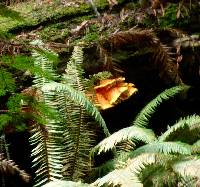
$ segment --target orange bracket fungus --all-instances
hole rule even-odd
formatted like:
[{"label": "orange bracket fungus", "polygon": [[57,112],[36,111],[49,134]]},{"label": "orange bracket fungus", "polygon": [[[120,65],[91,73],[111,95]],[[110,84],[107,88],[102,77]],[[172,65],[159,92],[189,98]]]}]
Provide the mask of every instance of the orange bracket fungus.
[{"label": "orange bracket fungus", "polygon": [[135,85],[131,83],[126,83],[124,77],[117,77],[119,78],[110,79],[100,80],[100,85],[94,87],[94,88],[96,92],[96,96],[98,103],[99,107],[104,110],[112,107],[123,100],[125,100],[129,98],[132,95],[137,92],[137,88],[134,87]]}]

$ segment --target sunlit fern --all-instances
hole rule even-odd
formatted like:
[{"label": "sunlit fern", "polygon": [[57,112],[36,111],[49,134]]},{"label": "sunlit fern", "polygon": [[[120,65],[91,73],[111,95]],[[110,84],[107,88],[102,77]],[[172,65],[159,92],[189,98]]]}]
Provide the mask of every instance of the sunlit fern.
[{"label": "sunlit fern", "polygon": [[[40,124],[34,124],[32,130],[31,142],[35,147],[32,151],[32,155],[36,158],[33,160],[34,166],[39,169],[36,172],[36,186],[40,186],[52,181],[64,178],[70,180],[77,181],[82,178],[88,172],[90,167],[89,163],[89,152],[95,141],[95,136],[96,126],[94,122],[95,121],[102,126],[106,135],[110,135],[105,123],[98,110],[94,106],[86,97],[84,94],[84,83],[83,72],[81,65],[83,58],[82,49],[79,47],[75,47],[72,57],[67,66],[66,73],[63,77],[61,83],[55,81],[57,77],[53,70],[53,64],[43,55],[35,50],[33,55],[35,58],[36,64],[43,68],[51,74],[53,79],[49,79],[46,77],[40,75],[36,75],[34,81],[35,85],[34,86],[42,91],[42,101],[55,110],[59,112],[60,118],[51,119],[47,119],[47,122],[44,126]],[[89,116],[93,116],[94,120],[92,120]]]},{"label": "sunlit fern", "polygon": [[147,127],[149,120],[155,112],[157,107],[161,105],[163,102],[168,100],[174,97],[182,92],[186,91],[191,87],[184,85],[182,86],[176,86],[165,90],[154,99],[147,104],[136,117],[136,118],[133,122],[135,125],[143,127]]},{"label": "sunlit fern", "polygon": [[[64,118],[65,120],[65,124],[64,141],[66,151],[65,152],[65,158],[63,161],[64,165],[63,169],[63,173],[64,177],[70,180],[76,181],[88,174],[90,168],[89,161],[89,153],[91,149],[95,144],[97,135],[97,125],[93,119],[88,114],[87,110],[96,113],[96,121],[98,121],[106,128],[103,120],[95,109],[89,101],[84,101],[85,97],[84,95],[85,89],[85,80],[83,76],[84,72],[82,67],[83,59],[83,52],[81,47],[75,47],[71,59],[67,65],[66,72],[63,76],[62,84],[52,84],[52,88],[59,93],[59,97],[57,99],[59,110]],[[82,105],[76,102],[81,99]],[[70,87],[72,94],[70,98],[70,89]],[[75,90],[78,90],[82,93],[79,93]],[[108,130],[104,132],[108,134]],[[73,96],[76,99],[72,99]],[[87,106],[83,106],[86,104],[87,102]]]},{"label": "sunlit fern", "polygon": [[182,153],[182,149],[188,149],[185,153],[187,153],[186,155],[174,153],[176,154],[162,153],[162,150],[160,148],[160,152],[155,153],[154,149],[157,145],[154,146],[150,152],[142,153],[132,158],[128,155],[121,156],[122,160],[119,162],[123,162],[127,165],[125,167],[117,168],[109,173],[103,177],[96,180],[93,184],[99,186],[105,185],[108,186],[113,186],[118,185],[123,187],[134,186],[175,186],[185,180],[185,182],[189,178],[197,181],[200,180],[199,175],[200,169],[199,167],[200,161],[196,155],[192,156],[188,155],[190,152],[188,148],[184,148],[184,145],[181,149],[175,146],[173,148],[166,144],[167,148],[163,148],[168,150],[172,149],[177,150],[174,152],[178,152]]},{"label": "sunlit fern", "polygon": [[125,140],[133,140],[140,141],[145,143],[149,143],[154,141],[156,138],[154,133],[152,130],[135,126],[131,126],[131,127],[124,128],[118,131],[110,136],[106,138],[97,145],[93,150],[94,152],[97,150],[98,150],[98,154],[102,153],[100,152],[105,152],[109,150],[114,148],[117,144]]},{"label": "sunlit fern", "polygon": [[[198,158],[199,150],[199,129],[200,116],[195,115],[180,119],[177,123],[173,125],[163,134],[162,134],[157,138],[151,130],[145,128],[148,124],[150,119],[155,112],[158,106],[164,101],[172,98],[179,93],[188,89],[188,86],[179,86],[166,90],[149,103],[138,115],[133,123],[133,126],[122,129],[103,140],[94,148],[92,153],[98,152],[98,154],[105,152],[116,147],[116,144],[122,141],[130,139],[134,142],[142,142],[146,145],[141,146],[128,152],[122,152],[121,154],[117,155],[111,163],[115,169],[103,177],[97,180],[92,184],[99,186],[105,185],[108,186],[113,186],[118,185],[123,187],[134,186],[175,186],[178,184],[182,185],[184,181],[186,183],[197,184],[200,179],[199,170],[200,159]],[[191,142],[189,137],[193,136],[194,133],[194,137]],[[176,135],[180,133],[180,136]],[[195,143],[192,146],[191,143]],[[197,167],[195,169],[195,163]]]},{"label": "sunlit fern", "polygon": [[93,150],[94,152],[97,151],[100,153],[103,151],[107,151],[114,148],[117,144],[123,141],[128,140],[133,140],[139,141],[145,143],[150,143],[157,139],[154,133],[151,129],[143,128],[147,127],[150,119],[156,111],[156,110],[163,102],[168,100],[174,97],[180,93],[187,90],[190,87],[186,86],[177,86],[172,88],[171,88],[164,91],[160,94],[154,99],[146,105],[136,117],[136,119],[132,122],[132,126],[122,129],[116,132],[109,137],[108,137],[98,144]]},{"label": "sunlit fern", "polygon": [[172,141],[176,140],[188,143],[195,143],[200,137],[200,116],[196,115],[192,115],[194,116],[189,116],[181,119],[175,124],[173,126],[169,127],[167,131],[159,137],[159,141]]},{"label": "sunlit fern", "polygon": [[[47,119],[45,124],[40,124],[34,123],[31,127],[31,133],[30,142],[33,147],[32,151],[33,163],[33,167],[37,168],[35,182],[35,186],[39,186],[53,180],[62,178],[62,173],[61,171],[63,166],[62,164],[62,160],[64,157],[64,147],[62,142],[63,140],[63,134],[64,128],[60,120],[54,119]],[[50,61],[34,49],[32,55],[35,59],[35,65],[40,67],[44,70],[51,74],[53,78],[57,77],[53,70],[53,62]],[[43,91],[42,97],[40,102],[44,102],[46,104],[50,107],[56,109],[56,102],[55,100],[56,94],[52,92],[48,92]],[[51,80],[35,73],[34,86],[35,88],[41,90],[42,86],[53,81]],[[41,41],[35,41],[31,44],[41,46]],[[43,49],[46,50],[48,49]]]}]

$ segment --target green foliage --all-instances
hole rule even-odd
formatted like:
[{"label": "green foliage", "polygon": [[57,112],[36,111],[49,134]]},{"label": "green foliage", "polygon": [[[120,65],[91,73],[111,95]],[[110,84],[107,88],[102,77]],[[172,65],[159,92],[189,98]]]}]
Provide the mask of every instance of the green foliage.
[{"label": "green foliage", "polygon": [[[2,56],[1,58],[2,66],[0,70],[0,83],[1,81],[0,90],[0,95],[5,96],[6,100],[3,100],[1,111],[1,113],[6,113],[1,116],[2,120],[1,125],[1,130],[5,130],[7,125],[12,129],[18,131],[22,131],[27,128],[27,124],[29,120],[34,120],[39,123],[44,124],[47,116],[56,116],[54,111],[54,115],[48,114],[50,110],[49,109],[45,111],[41,104],[34,100],[31,95],[28,97],[18,92],[23,88],[21,83],[26,76],[36,74],[40,77],[43,77],[47,79],[56,79],[48,72],[43,70],[39,63],[39,65],[34,67],[34,61],[33,57],[23,55],[17,55],[15,56]],[[35,47],[34,49],[40,53],[45,57],[50,60],[57,62],[57,56],[52,53],[43,52]],[[23,108],[23,103],[28,103],[28,107]],[[24,76],[20,79],[18,79],[19,74]],[[31,85],[31,82],[28,84]]]},{"label": "green foliage", "polygon": [[185,118],[179,120],[177,123],[170,127],[169,128],[166,132],[159,137],[159,141],[171,141],[176,140],[188,143],[191,143],[189,144],[196,142],[200,137],[200,116],[196,115],[192,115],[194,116],[189,116]]},{"label": "green foliage", "polygon": [[[59,84],[56,89],[59,93],[58,104],[63,116],[65,120],[65,127],[66,125],[64,141],[65,141],[66,150],[64,162],[63,173],[64,177],[70,180],[76,181],[81,178],[88,174],[91,166],[89,161],[89,152],[95,144],[97,135],[96,132],[97,124],[95,123],[100,121],[100,126],[103,122],[105,127],[105,123],[102,118],[100,114],[92,104],[86,99],[85,92],[85,85],[84,72],[82,67],[83,61],[83,52],[81,47],[75,46],[70,60],[67,65],[66,72],[63,76],[62,85],[59,89]],[[95,122],[91,117],[89,116],[94,116]]]},{"label": "green foliage", "polygon": [[132,124],[143,127],[146,127],[148,124],[149,120],[155,112],[157,108],[161,103],[170,99],[174,97],[178,94],[189,89],[189,86],[175,86],[177,87],[173,87],[164,91],[160,94],[154,99],[145,106],[142,110],[136,117]]},{"label": "green foliage", "polygon": [[7,92],[10,93],[14,92],[16,88],[15,83],[15,81],[12,74],[4,69],[2,67],[0,70],[0,83],[1,81],[0,88],[0,96],[2,96],[6,94]]},{"label": "green foliage", "polygon": [[[109,137],[105,139],[99,144],[94,148],[94,152],[99,149],[99,153],[103,151],[106,151],[113,148],[116,144],[121,142],[125,140],[137,140],[141,141],[145,143],[150,143],[157,139],[156,138],[153,132],[149,129],[143,128],[147,126],[148,126],[149,121],[150,119],[156,111],[156,110],[160,105],[163,102],[172,98],[178,94],[184,91],[186,91],[190,88],[187,86],[177,86],[172,88],[171,88],[164,91],[160,94],[154,99],[145,106],[142,110],[136,117],[136,119],[132,122],[133,126],[125,128],[115,133]],[[188,117],[188,120],[183,121],[176,125],[174,126],[182,126],[179,124],[193,124],[194,122],[198,124],[198,116],[193,116],[195,117]],[[168,132],[167,130],[166,134],[165,134],[160,137],[165,137],[165,136]],[[173,131],[169,134],[175,133],[175,130],[171,130]]]},{"label": "green foliage", "polygon": [[131,140],[145,142],[143,143],[148,143],[152,142],[156,139],[155,135],[152,130],[136,126],[132,126],[130,127],[124,128],[118,131],[110,136],[106,138],[97,145],[93,150],[93,151],[98,150],[98,154],[102,153],[100,152],[105,152],[109,150],[114,148],[117,144],[125,140]]},{"label": "green foliage", "polygon": [[135,150],[136,151],[130,152],[130,157],[135,157],[142,154],[147,153],[156,153],[171,154],[175,154],[190,155],[192,151],[190,146],[188,144],[180,142],[153,142],[140,147]]},{"label": "green foliage", "polygon": [[87,43],[93,42],[97,42],[99,38],[98,27],[94,24],[92,25],[90,25],[89,28],[86,28],[90,31],[86,31],[86,33],[81,39],[81,41],[83,41]]},{"label": "green foliage", "polygon": [[[200,180],[198,172],[199,172],[199,167],[200,161],[197,155],[199,152],[199,116],[195,115],[184,118],[180,120],[172,126],[163,134],[156,138],[153,132],[149,129],[144,128],[148,125],[150,119],[157,108],[164,101],[174,97],[174,96],[183,91],[187,91],[189,87],[187,86],[177,86],[170,89],[167,89],[146,105],[138,115],[132,126],[118,131],[102,141],[93,149],[93,153],[98,151],[99,154],[104,151],[105,152],[111,149],[115,148],[116,144],[131,139],[136,145],[135,150],[130,150],[127,152],[122,152],[117,155],[112,163],[115,169],[103,177],[96,180],[93,184],[97,186],[109,185],[134,186],[174,186],[179,183],[182,184],[183,180],[187,181],[196,180]],[[195,138],[190,142],[190,136],[196,132]],[[147,144],[138,146],[138,140]],[[188,144],[194,142],[198,141],[193,145]],[[198,181],[193,181],[193,184],[197,184]],[[195,170],[195,163],[198,169]]]},{"label": "green foliage", "polygon": [[99,36],[99,34],[97,33],[89,33],[85,35],[82,39],[86,42],[93,42],[98,40]]},{"label": "green foliage", "polygon": [[12,117],[10,115],[6,114],[1,114],[0,117],[0,131],[2,131],[9,123],[12,119]]},{"label": "green foliage", "polygon": [[64,40],[65,38],[69,36],[70,32],[69,33],[69,29],[64,29],[60,30],[62,29],[56,27],[53,25],[54,26],[44,28],[40,33],[41,36],[43,40],[54,41]]},{"label": "green foliage", "polygon": [[[37,111],[41,116],[41,120],[42,118],[44,122],[45,122],[45,119],[55,119],[53,120],[57,119],[56,120],[60,119],[60,114],[55,110],[44,103],[42,102],[35,101],[35,103],[28,104],[30,105],[28,106],[32,106],[36,112]],[[39,117],[37,114],[36,117]],[[45,124],[46,123],[41,123],[41,124]]]},{"label": "green foliage", "polygon": [[174,164],[174,166],[173,166],[176,171],[181,175],[187,177],[187,176],[194,177],[199,179],[200,175],[200,160],[197,158],[193,158],[195,159],[185,160],[181,160]]},{"label": "green foliage", "polygon": [[178,6],[175,4],[169,4],[165,10],[165,15],[159,18],[159,23],[160,27],[165,28],[177,27],[181,27],[186,26],[189,22],[189,14],[188,10],[189,11],[186,7],[182,6],[183,8],[180,10],[182,14],[182,16],[181,18],[177,18],[177,14]]},{"label": "green foliage", "polygon": [[107,79],[111,77],[112,76],[111,72],[105,71],[101,72],[100,72],[96,74],[90,75],[90,81],[95,82],[99,80]]},{"label": "green foliage", "polygon": [[102,71],[104,72],[100,72],[96,74],[94,74],[89,76],[89,79],[86,80],[86,82],[88,89],[92,88],[101,80],[107,79],[111,77],[112,77],[112,73],[107,71]]},{"label": "green foliage", "polygon": [[171,27],[175,26],[177,21],[176,14],[177,8],[176,4],[171,4],[164,10],[166,11],[164,16],[160,18],[160,26],[165,28],[166,27]]},{"label": "green foliage", "polygon": [[21,110],[21,103],[24,97],[20,94],[16,94],[10,97],[9,98],[7,103],[6,104],[8,108],[10,113],[19,113]]},{"label": "green foliage", "polygon": [[150,17],[145,17],[143,22],[144,26],[148,28],[153,28],[151,27],[155,28],[158,24],[158,23],[154,21],[156,20]]},{"label": "green foliage", "polygon": [[[60,119],[47,118],[45,122],[45,126],[36,123],[32,125],[30,143],[33,147],[31,156],[34,157],[33,163],[33,167],[37,167],[38,168],[36,172],[37,174],[35,180],[35,186],[40,186],[44,184],[53,180],[62,178],[62,161],[64,152],[64,148],[62,143],[63,129],[62,124]],[[54,79],[58,78],[53,69],[53,62],[51,61],[38,51],[45,50],[51,52],[46,49],[42,48],[43,43],[37,40],[32,42],[32,44],[41,48],[41,50],[33,50],[32,55],[35,60],[34,64],[43,68],[43,70],[48,72],[51,76]],[[43,102],[51,108],[55,109],[56,105],[55,104],[55,93],[44,92],[41,96],[43,96],[39,100],[39,102]],[[53,80],[36,73],[34,81],[34,86],[36,90],[40,90],[46,83],[49,83]]]},{"label": "green foliage", "polygon": [[[15,18],[11,19],[5,18],[4,20],[4,16],[1,20],[1,14],[0,17],[0,22],[4,22],[4,24],[0,25],[0,31],[2,30],[7,32],[11,32],[15,31],[19,29],[23,29],[28,27],[32,27],[42,24],[40,23],[50,22],[54,22],[63,18],[68,19],[70,19],[76,16],[76,17],[80,16],[85,15],[93,11],[91,6],[89,5],[91,4],[84,3],[80,3],[78,7],[73,5],[66,8],[62,3],[54,3],[50,5],[46,3],[41,7],[35,7],[35,2],[29,1],[22,3],[18,6],[14,8],[16,9],[11,11],[19,12],[21,17],[24,19],[22,20],[16,20]],[[102,10],[108,7],[108,1],[106,0],[95,0],[94,4],[96,4],[98,10]]]},{"label": "green foliage", "polygon": [[200,152],[200,140],[197,140],[192,146],[193,153],[195,154],[199,154]]},{"label": "green foliage", "polygon": [[[63,43],[64,41],[65,43],[66,38],[70,36],[71,34],[71,24],[76,25],[80,25],[83,21],[92,19],[95,16],[91,15],[84,15],[86,16],[77,17],[73,17],[73,18],[69,20],[65,20],[61,22],[45,26],[44,27],[43,29],[38,31],[37,33],[40,35],[43,40],[54,41]],[[89,32],[97,32],[97,28],[96,25],[91,25],[93,26],[89,26]],[[72,38],[73,40],[73,37]]]},{"label": "green foliage", "polygon": [[81,38],[74,41],[74,44],[77,45],[79,43],[84,42],[88,44],[88,43],[97,42],[99,38],[99,34],[96,32],[91,32],[87,33]]},{"label": "green foliage", "polygon": [[[32,75],[36,74],[46,78],[49,79],[54,79],[48,71],[44,71],[41,67],[40,65],[34,65],[34,61],[33,57],[31,57],[23,55],[17,55],[15,56],[3,56],[1,59],[3,63],[9,67],[14,69],[15,70],[19,70],[21,72],[25,72],[25,74]],[[46,53],[46,54],[43,55],[46,56],[47,60],[49,58],[54,61],[57,62],[55,59],[57,59],[53,56],[47,56],[50,55]]]},{"label": "green foliage", "polygon": [[[117,132],[110,136],[105,122],[100,113],[86,97],[85,92],[86,87],[92,87],[100,80],[113,76],[108,72],[102,72],[90,77],[90,80],[85,80],[82,66],[83,56],[81,47],[75,47],[71,58],[67,65],[66,73],[62,76],[56,74],[54,70],[58,56],[37,40],[32,50],[32,56],[17,56],[11,57],[3,56],[2,61],[3,65],[0,71],[0,94],[2,98],[6,97],[6,101],[3,101],[0,119],[0,131],[4,131],[7,125],[13,125],[18,132],[30,126],[31,135],[30,142],[32,146],[33,167],[37,168],[35,186],[72,186],[93,186],[74,181],[84,180],[90,170],[89,153],[95,143],[97,124],[101,126],[107,137],[94,148],[93,152],[101,153],[113,149],[121,143],[128,145],[127,141],[133,141],[134,147],[126,153],[122,152],[116,154],[114,159],[103,165],[98,169],[103,173],[114,170],[93,183],[98,186],[106,185],[137,186],[180,186],[186,184],[196,184],[196,179],[199,180],[199,144],[199,116],[195,115],[183,118],[173,125],[163,134],[157,137],[151,129],[147,129],[150,120],[160,105],[183,91],[187,91],[188,86],[180,86],[169,89],[163,92],[145,107],[138,115],[132,125]],[[24,12],[16,6],[16,11],[0,6],[0,37],[5,38],[5,31],[12,31],[34,27],[61,19],[61,18],[70,19],[75,16],[87,14],[92,11],[90,4],[81,4],[77,7],[71,6],[67,8],[59,5],[59,0],[55,4],[44,7],[37,7],[34,11],[31,5],[25,6]],[[157,17],[148,23],[151,26],[157,24],[164,28],[176,26],[180,27],[189,23],[187,8],[182,9],[182,17],[177,20],[177,5],[169,4],[163,17]],[[133,54],[138,56],[156,51],[155,58],[156,64],[160,59],[166,64],[171,60],[169,51],[161,44],[156,36],[148,42],[149,47],[140,49]],[[51,26],[47,25],[40,34],[47,40],[62,41],[69,36],[71,27],[67,23],[63,26],[55,24]],[[22,89],[18,85],[18,78],[14,71],[26,72],[22,76],[34,76],[34,83],[33,87],[36,91],[31,95],[25,96],[17,92]],[[98,26],[92,24],[82,38],[76,41],[95,42],[99,40]],[[97,7],[100,11],[109,5],[107,0],[95,0]],[[0,158],[0,171],[7,169],[7,165]],[[129,17],[127,23],[129,27],[135,25],[135,20]],[[27,15],[27,18],[22,19],[21,15]],[[139,39],[137,44],[142,43],[143,39]],[[118,0],[118,3],[124,3],[124,0]],[[120,54],[122,59],[128,57]],[[172,70],[169,67],[165,71]],[[66,179],[70,181],[60,181]]]},{"label": "green foliage", "polygon": [[67,93],[68,97],[73,101],[78,104],[82,105],[87,111],[90,115],[94,116],[95,120],[102,126],[105,134],[108,135],[109,135],[109,132],[106,126],[105,122],[101,116],[100,113],[88,99],[86,99],[86,96],[80,93],[71,87],[67,85],[59,83],[53,82],[55,83],[51,83],[44,85],[42,89],[45,93],[45,91],[49,92],[51,91],[55,91],[59,93],[63,93],[61,92]]},{"label": "green foliage", "polygon": [[8,18],[6,17],[9,17],[13,19],[19,20],[23,20],[23,19],[20,15],[20,13],[8,8],[7,6],[0,4],[0,16]]},{"label": "green foliage", "polygon": [[[47,73],[51,76],[47,77],[43,76],[43,74],[35,73],[35,77],[34,81],[35,85],[34,86],[38,88],[40,88],[46,83],[48,83],[59,78],[58,74],[57,76],[53,69],[53,63],[52,59],[48,59],[46,55],[47,53],[48,55],[51,51],[44,52],[44,54],[41,54],[42,49],[40,50],[36,48],[37,49],[34,49],[32,53],[32,57],[35,59],[34,64],[34,66],[39,67],[43,67],[41,68],[45,71],[42,71]],[[42,47],[43,43],[41,41],[37,40],[34,41],[30,43],[33,45],[35,45],[39,47]],[[53,53],[52,56],[57,55],[52,52]]]},{"label": "green foliage", "polygon": [[[188,157],[188,158],[180,156],[163,155],[159,154],[160,155],[155,155],[155,159],[152,163],[148,161],[143,163],[139,169],[138,168],[136,174],[142,182],[144,186],[171,186],[176,186],[178,182],[181,186],[187,185],[185,184],[189,182],[189,178],[191,182],[192,181],[191,173],[188,176],[184,175],[181,176],[176,165],[183,162],[193,162],[195,159]],[[191,184],[191,186],[194,186],[195,182],[194,180]],[[180,168],[183,172],[184,168],[183,167],[181,167]],[[199,164],[197,160],[196,164]],[[184,183],[182,182],[185,181]]]},{"label": "green foliage", "polygon": [[18,93],[9,97],[7,103],[6,101],[7,109],[6,114],[2,114],[1,117],[2,121],[1,124],[2,124],[0,129],[3,130],[8,125],[18,132],[23,131],[27,128],[26,124],[25,124],[27,119],[29,119],[26,117],[26,113],[22,112],[22,102],[25,98],[24,96]]},{"label": "green foliage", "polygon": [[[187,156],[191,151],[190,146],[186,144],[175,142],[166,142],[158,143],[151,143],[139,148],[134,151],[121,156],[121,160],[116,159],[120,162],[121,167],[115,167],[116,169],[112,171],[103,177],[95,181],[93,184],[99,186],[111,184],[115,185],[130,186],[170,186],[170,185],[174,186],[181,182],[184,177],[185,181],[188,176],[194,179],[198,176],[199,168],[194,172],[195,168],[196,168],[193,164],[189,165],[194,159],[197,166],[200,164],[200,160],[194,157],[196,155],[191,156]],[[196,176],[194,173],[197,172]],[[188,165],[186,164],[188,160]],[[186,156],[182,156],[185,154]]]},{"label": "green foliage", "polygon": [[[54,180],[60,179],[64,176],[67,180],[77,180],[82,178],[90,168],[89,161],[89,152],[94,144],[96,135],[95,132],[96,128],[93,121],[91,121],[89,115],[94,117],[95,121],[99,123],[103,128],[106,135],[109,135],[109,132],[104,121],[99,112],[94,106],[86,97],[84,94],[85,88],[84,89],[85,81],[83,75],[83,71],[82,67],[83,57],[82,49],[79,47],[75,47],[70,61],[67,65],[66,74],[64,74],[61,80],[61,83],[54,81],[55,79],[49,79],[36,74],[34,82],[35,83],[34,87],[42,92],[41,101],[59,113],[60,118],[54,119],[47,117],[45,127],[35,123],[31,131],[32,135],[30,139],[31,144],[35,147],[32,151],[32,155],[35,159],[33,160],[34,166],[38,167],[35,183],[35,186],[40,186]],[[56,78],[57,76],[53,70],[52,61],[48,60],[44,55],[34,51],[33,56],[35,59],[35,64],[41,66],[44,70],[49,72],[52,76]],[[42,44],[37,40],[37,43],[41,48]],[[38,151],[38,145],[40,148]]]},{"label": "green foliage", "polygon": [[[140,181],[143,181],[143,185],[146,186],[176,186],[177,182],[176,177],[176,175],[172,172],[170,167],[168,168],[167,168],[160,163],[158,162],[159,163],[145,164],[144,163],[144,167],[139,169],[138,172],[138,179],[139,177]],[[153,178],[153,183],[152,181]]]},{"label": "green foliage", "polygon": [[12,35],[8,33],[0,31],[0,39],[7,39],[11,38]]}]

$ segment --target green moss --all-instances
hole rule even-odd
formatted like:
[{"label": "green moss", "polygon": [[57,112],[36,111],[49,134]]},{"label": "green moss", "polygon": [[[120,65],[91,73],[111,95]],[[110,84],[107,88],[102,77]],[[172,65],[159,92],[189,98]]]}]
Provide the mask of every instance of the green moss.
[{"label": "green moss", "polygon": [[13,37],[5,32],[2,32],[1,30],[0,35],[0,39],[7,39]]},{"label": "green moss", "polygon": [[[74,7],[72,6],[68,7],[58,6],[42,6],[41,8],[35,9],[33,8],[35,4],[32,4],[32,9],[30,9],[30,4],[31,2],[26,3],[22,3],[22,6],[17,5],[19,6],[13,8],[23,19],[24,20],[19,20],[14,17],[9,18],[0,16],[0,23],[6,23],[2,25],[0,25],[0,31],[7,31],[7,32],[16,30],[21,28],[25,28],[38,25],[42,23],[47,23],[59,20],[60,19],[65,17],[67,19],[74,17],[75,17],[86,14],[92,11],[91,7],[87,4],[82,4],[78,7]],[[28,8],[29,6],[28,11],[23,11],[27,5]]]},{"label": "green moss", "polygon": [[47,27],[43,29],[40,33],[37,33],[40,35],[43,40],[56,41],[62,40],[67,37],[68,37],[70,32],[69,31],[68,29],[60,29],[53,26],[55,25],[48,27]]},{"label": "green moss", "polygon": [[60,33],[57,32],[60,31],[58,26],[57,28],[56,25],[52,25],[47,27],[45,27],[42,31],[41,30],[39,34],[42,36],[42,39],[47,39],[47,40],[51,38],[51,37],[56,35]]},{"label": "green moss", "polygon": [[0,16],[2,17],[14,19],[19,20],[23,20],[23,19],[20,15],[20,13],[5,6],[0,4]]},{"label": "green moss", "polygon": [[108,1],[106,0],[95,0],[94,2],[97,7],[98,10],[102,10],[109,6]]},{"label": "green moss", "polygon": [[[58,23],[45,26],[42,30],[38,31],[37,34],[44,40],[54,41],[61,42],[67,38],[70,34],[71,28],[75,25],[80,25],[83,21],[88,20],[89,20],[94,17],[92,16],[80,16],[82,17],[77,17],[77,18]],[[92,26],[88,29],[93,32],[93,31],[97,30],[97,26],[95,25],[90,25]]]},{"label": "green moss", "polygon": [[86,42],[84,43],[88,43],[97,42],[99,39],[99,35],[98,31],[99,29],[98,25],[94,24],[93,24],[89,26],[86,31],[86,34],[82,37],[75,41],[75,43],[82,41]]},{"label": "green moss", "polygon": [[93,33],[89,33],[85,35],[82,39],[83,40],[86,42],[90,42],[97,41],[99,38],[99,34],[95,32],[91,32]]},{"label": "green moss", "polygon": [[88,33],[82,37],[76,38],[75,37],[73,41],[71,41],[71,45],[77,45],[78,43],[82,43],[82,42],[86,44],[90,44],[96,42],[98,42],[99,38],[99,34],[96,32],[92,32]]},{"label": "green moss", "polygon": [[[84,15],[86,15],[90,13],[94,15],[93,10],[90,4],[84,3],[84,2],[77,7],[78,6],[73,6],[65,7],[61,4],[56,3],[52,5],[45,4],[40,7],[35,8],[35,2],[33,1],[27,1],[29,2],[18,3],[16,7],[11,7],[12,9],[13,10],[23,18],[23,20],[18,20],[17,22],[16,17],[12,17],[8,22],[7,17],[2,18],[2,15],[0,18],[0,23],[2,22],[6,22],[6,24],[0,25],[0,31],[10,32],[15,33],[15,31],[30,28],[39,25],[43,25],[55,22],[61,19],[67,19],[65,20],[71,19],[74,17],[78,17]],[[108,1],[106,0],[96,0],[94,1],[99,11],[109,7]],[[118,2],[119,4],[125,2],[125,0],[119,0]]]}]

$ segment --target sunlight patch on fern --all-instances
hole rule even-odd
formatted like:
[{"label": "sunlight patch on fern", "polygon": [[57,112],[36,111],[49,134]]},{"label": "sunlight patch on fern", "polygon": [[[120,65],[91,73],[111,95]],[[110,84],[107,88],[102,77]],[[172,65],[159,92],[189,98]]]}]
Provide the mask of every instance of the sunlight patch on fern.
[{"label": "sunlight patch on fern", "polygon": [[192,150],[194,154],[196,154],[194,153],[200,154],[200,140],[196,141],[192,146]]},{"label": "sunlight patch on fern", "polygon": [[196,177],[200,180],[200,159],[195,159],[195,158],[192,160],[186,160],[180,161],[178,162],[173,165],[174,170],[180,174],[181,175],[187,177],[185,176]]},{"label": "sunlight patch on fern", "polygon": [[194,133],[196,134],[197,139],[199,139],[200,137],[200,130],[199,132],[200,126],[200,116],[196,115],[192,115],[194,116],[188,116],[179,120],[177,123],[170,127],[169,127],[167,131],[159,137],[159,140],[160,142],[165,141],[173,141],[171,140],[176,139],[177,141],[178,137],[179,137],[183,138],[184,134],[183,134],[187,129],[187,135],[191,136],[195,136]]},{"label": "sunlight patch on fern", "polygon": [[191,146],[187,144],[180,142],[154,142],[140,147],[134,151],[130,152],[129,155],[131,157],[135,157],[141,154],[146,153],[157,153],[172,154],[176,154],[191,155],[192,151]]},{"label": "sunlight patch on fern", "polygon": [[107,184],[107,185],[112,184],[113,186],[118,185],[120,185],[126,187],[132,186],[137,187],[142,187],[143,185],[137,175],[138,170],[142,167],[144,163],[155,163],[155,154],[152,154],[147,153],[138,156],[138,157],[131,159],[127,160],[126,167],[125,167],[121,169],[116,169],[101,178],[96,180],[93,184],[99,186],[101,186]]},{"label": "sunlight patch on fern", "polygon": [[[57,100],[58,104],[58,109],[62,115],[64,119],[64,123],[65,129],[64,134],[65,156],[63,160],[63,167],[62,171],[63,173],[63,177],[68,180],[76,181],[82,179],[86,176],[91,172],[91,168],[93,164],[90,160],[89,156],[89,152],[96,143],[97,132],[96,131],[97,125],[95,121],[88,113],[84,107],[79,104],[73,102],[68,96],[68,94],[63,92],[58,94]],[[62,83],[67,85],[84,94],[85,92],[85,84],[83,64],[83,49],[79,46],[75,46],[70,60],[67,64],[67,68],[65,70],[66,73],[62,75]]]},{"label": "sunlight patch on fern", "polygon": [[156,139],[155,135],[152,130],[139,127],[135,126],[131,126],[131,127],[124,128],[116,132],[99,143],[93,150],[94,152],[97,150],[98,150],[98,154],[102,153],[100,152],[105,152],[109,150],[114,148],[117,144],[125,140],[133,140],[140,141],[145,143],[149,143],[155,141],[153,140],[157,140]]},{"label": "sunlight patch on fern", "polygon": [[76,103],[81,105],[87,110],[88,114],[89,114],[95,118],[95,119],[100,125],[103,129],[105,134],[108,136],[110,135],[109,130],[108,130],[105,122],[97,108],[88,100],[84,94],[65,84],[53,82],[52,83],[48,83],[46,84],[42,87],[42,91],[55,91],[59,93],[66,93],[69,98],[70,99]]},{"label": "sunlight patch on fern", "polygon": [[141,187],[143,186],[141,182],[135,177],[134,176],[131,172],[124,169],[119,169],[111,172],[103,177],[96,180],[92,185],[99,187],[104,186],[115,186],[128,187],[132,186],[137,187]]},{"label": "sunlight patch on fern", "polygon": [[[55,114],[55,118],[47,118],[45,124],[42,125],[35,122],[34,121],[31,127],[31,136],[29,140],[31,145],[34,146],[31,156],[33,157],[33,167],[37,168],[36,172],[35,182],[35,186],[40,186],[48,182],[60,179],[62,178],[62,170],[63,164],[62,162],[64,157],[63,134],[63,130],[64,128],[62,124],[62,118],[60,119],[57,118],[57,114]],[[47,71],[51,76],[53,80],[58,77],[55,73],[53,69],[53,62],[40,53],[36,50],[33,50],[32,55],[34,59],[34,64],[41,67],[43,71]],[[44,91],[39,101],[44,103],[52,109],[56,110],[57,106],[56,100],[56,93],[48,91]],[[33,87],[40,90],[42,86],[47,83],[52,82],[52,79],[47,78],[36,72],[35,75],[34,83]],[[33,45],[38,45],[43,50],[49,50],[42,48],[42,41],[35,41],[35,43],[32,42]]]}]

